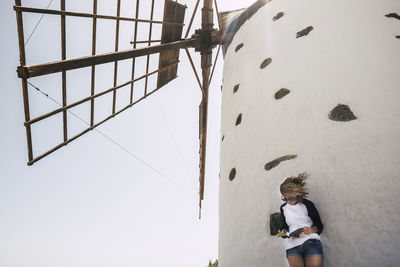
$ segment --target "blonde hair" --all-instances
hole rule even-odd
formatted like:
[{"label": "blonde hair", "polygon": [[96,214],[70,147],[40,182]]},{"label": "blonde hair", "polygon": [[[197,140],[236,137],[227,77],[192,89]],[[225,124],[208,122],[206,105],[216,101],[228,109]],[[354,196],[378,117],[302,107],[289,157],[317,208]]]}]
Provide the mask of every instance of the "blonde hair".
[{"label": "blonde hair", "polygon": [[306,180],[309,176],[309,174],[305,172],[300,174],[296,177],[290,177],[285,180],[280,186],[280,190],[281,194],[292,194],[296,196],[296,197],[300,197],[304,198],[308,195],[308,191],[306,187]]}]

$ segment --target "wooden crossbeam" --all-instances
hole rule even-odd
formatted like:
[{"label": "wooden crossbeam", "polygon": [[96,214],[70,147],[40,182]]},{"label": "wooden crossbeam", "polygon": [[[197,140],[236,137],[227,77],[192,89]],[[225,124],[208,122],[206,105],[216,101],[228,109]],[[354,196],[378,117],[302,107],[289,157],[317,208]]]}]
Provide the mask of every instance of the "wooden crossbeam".
[{"label": "wooden crossbeam", "polygon": [[67,11],[63,11],[47,9],[42,9],[36,8],[26,7],[15,5],[14,8],[15,11],[20,12],[40,13],[43,14],[62,15],[67,16],[84,17],[88,18],[107,19],[121,21],[128,21],[146,23],[163,24],[167,24],[181,26],[185,25],[181,23],[170,22],[151,20],[139,19],[137,18],[123,17],[104,15],[85,13]]},{"label": "wooden crossbeam", "polygon": [[110,53],[99,55],[78,58],[61,61],[57,61],[43,64],[28,66],[22,66],[17,68],[18,76],[21,78],[29,78],[70,70],[102,64],[117,61],[158,53],[171,49],[192,47],[197,46],[198,40],[194,39],[183,40],[174,42],[147,47]]}]

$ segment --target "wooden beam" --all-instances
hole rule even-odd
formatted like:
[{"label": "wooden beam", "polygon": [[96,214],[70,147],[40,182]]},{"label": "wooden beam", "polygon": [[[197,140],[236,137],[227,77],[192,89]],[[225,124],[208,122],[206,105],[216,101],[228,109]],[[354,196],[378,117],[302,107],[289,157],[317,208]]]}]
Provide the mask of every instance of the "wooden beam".
[{"label": "wooden beam", "polygon": [[[133,48],[136,49],[137,43],[138,21],[135,22],[134,35]],[[135,76],[136,58],[133,58],[132,61],[132,71],[131,78],[133,81]],[[132,83],[131,86],[130,99],[130,103],[133,103],[134,93],[134,83]],[[137,0],[136,5],[136,10],[135,15],[136,19],[138,18],[139,14],[139,8],[140,2],[141,1]]]},{"label": "wooden beam", "polygon": [[99,55],[72,59],[47,63],[43,64],[20,67],[17,68],[18,76],[21,78],[28,78],[40,76],[59,72],[63,71],[76,69],[122,60],[158,53],[162,51],[173,49],[181,48],[194,47],[199,41],[195,39],[188,39],[174,42],[147,47],[110,53]]},{"label": "wooden beam", "polygon": [[[150,23],[149,32],[149,34],[148,41],[149,39],[148,46],[152,45],[150,41],[152,36],[152,31],[153,25],[154,24]],[[146,68],[146,73],[147,75],[149,70],[150,54],[147,55]],[[151,20],[153,20],[154,10],[154,0],[152,0],[151,11],[150,21]],[[146,75],[145,84],[145,88],[144,95],[148,94],[147,93],[148,82],[148,78]]]},{"label": "wooden beam", "polygon": [[[92,28],[92,55],[93,57],[96,53],[96,49],[97,23],[97,19],[93,17]],[[92,97],[95,93],[95,66],[93,65],[91,69],[91,95]],[[94,124],[94,99],[92,99],[91,102],[91,106],[90,125],[93,126]],[[97,14],[97,0],[93,0],[93,14]]]},{"label": "wooden beam", "polygon": [[[24,34],[23,23],[22,12],[18,11],[16,13],[16,17],[18,29],[19,52],[20,54],[20,65],[25,67],[26,62],[25,51],[25,47]],[[22,78],[22,91],[23,95],[24,107],[25,122],[30,121],[30,115],[29,98],[27,80],[26,78]],[[31,125],[25,125],[26,131],[27,142],[28,156],[28,161],[32,160],[33,156],[32,142]],[[21,0],[15,0],[15,6],[21,6]]]},{"label": "wooden beam", "polygon": [[[64,60],[66,59],[66,19],[65,15],[61,15],[61,50],[62,52],[61,59]],[[62,71],[62,104],[64,108],[67,104],[67,82],[66,71]],[[64,140],[65,142],[68,138],[67,122],[67,112],[63,110],[63,133]],[[65,12],[65,0],[61,0],[60,2],[61,10]]]},{"label": "wooden beam", "polygon": [[118,20],[138,22],[145,23],[166,24],[181,26],[185,25],[184,24],[172,22],[158,21],[153,21],[142,19],[133,18],[125,17],[118,17],[114,16],[102,15],[86,13],[82,13],[66,11],[53,10],[49,9],[44,9],[25,7],[15,5],[14,8],[15,11],[22,12],[39,13],[44,14],[61,15],[70,16],[81,17],[94,18],[103,19]]},{"label": "wooden beam", "polygon": [[200,167],[199,184],[200,182],[199,191],[199,218],[201,218],[201,214],[202,200],[204,199],[205,177],[206,155],[208,115],[208,99],[210,76],[210,71],[212,64],[212,33],[216,31],[213,30],[213,17],[212,0],[204,0],[202,11],[202,23],[201,34],[209,34],[210,38],[207,43],[200,44],[201,59],[202,77],[203,98],[199,107],[199,130],[200,152],[200,161],[199,165]]},{"label": "wooden beam", "polygon": [[[119,34],[120,22],[118,19],[116,22],[115,47],[115,52],[118,52],[119,46]],[[118,86],[117,85],[118,66],[118,62],[117,59],[114,63],[114,87]],[[116,90],[114,90],[113,93],[113,97],[112,114],[115,114],[116,104]],[[121,0],[117,0],[117,17],[121,16],[120,15],[121,4]]]}]

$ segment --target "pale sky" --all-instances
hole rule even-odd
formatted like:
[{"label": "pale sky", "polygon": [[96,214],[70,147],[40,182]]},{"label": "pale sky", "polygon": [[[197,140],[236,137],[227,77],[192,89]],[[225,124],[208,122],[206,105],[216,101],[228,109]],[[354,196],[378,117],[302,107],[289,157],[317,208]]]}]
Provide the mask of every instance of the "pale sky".
[{"label": "pale sky", "polygon": [[[221,91],[223,61],[221,56],[210,88],[205,198],[203,202],[202,219],[198,220],[198,179],[199,175],[198,106],[201,100],[201,94],[185,54],[181,51],[178,78],[144,101],[100,126],[99,131],[121,146],[115,144],[96,131],[92,131],[30,167],[26,165],[27,155],[21,83],[16,74],[19,56],[15,13],[12,7],[14,0],[0,2],[1,65],[0,130],[0,267],[117,266],[165,267],[180,266],[207,266],[209,260],[215,260],[218,256],[218,199]],[[59,59],[59,18],[46,14],[26,47],[29,64]],[[67,21],[67,32],[69,39],[68,57],[81,56],[90,51],[90,19],[84,23],[76,18]],[[43,151],[58,140],[61,134],[59,117],[33,126],[35,151]],[[69,98],[70,102],[88,94],[90,83],[85,70],[81,73],[71,72],[68,77]],[[30,87],[29,91],[32,117],[58,107],[54,103]],[[60,100],[60,87],[56,74],[42,78],[35,78],[30,81],[54,98]],[[112,67],[99,67],[97,84],[105,88],[112,83]],[[220,12],[249,6],[253,0],[233,1],[218,1]],[[67,0],[67,10],[90,12],[92,1]],[[25,37],[29,36],[41,15],[24,15]],[[98,51],[105,51],[114,45],[114,38],[99,32]],[[99,1],[99,14],[114,14],[116,1]],[[108,115],[110,98],[96,102],[96,116]],[[85,125],[69,114],[69,129],[72,135]],[[44,8],[49,4],[50,0],[24,0],[23,5]],[[178,1],[188,6],[185,21],[187,26],[195,4],[195,0]],[[84,119],[88,119],[88,110],[84,107],[71,110]],[[129,4],[137,1],[123,0],[127,5],[123,8],[122,15],[133,17]],[[130,35],[121,36],[121,47],[129,46]],[[198,12],[192,30],[200,28]],[[110,22],[103,25],[104,29],[114,30],[114,24]],[[59,0],[54,0],[50,8],[59,9]],[[127,23],[121,30],[132,31]],[[148,167],[133,156],[138,157],[153,168]],[[139,68],[143,71],[145,67],[143,62]],[[121,102],[125,94],[121,91]]]}]

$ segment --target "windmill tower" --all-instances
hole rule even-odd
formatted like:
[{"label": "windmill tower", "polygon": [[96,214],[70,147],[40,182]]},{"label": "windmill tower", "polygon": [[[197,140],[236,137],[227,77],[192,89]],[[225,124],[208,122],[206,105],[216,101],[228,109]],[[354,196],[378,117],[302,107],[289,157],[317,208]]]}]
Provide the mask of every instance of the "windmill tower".
[{"label": "windmill tower", "polygon": [[[98,0],[93,0],[92,12],[88,13],[70,11],[66,9],[66,0],[60,0],[60,9],[47,9],[23,6],[20,0],[16,0],[14,8],[16,12],[17,20],[20,56],[20,65],[17,69],[18,77],[21,78],[25,113],[25,120],[28,154],[28,165],[32,165],[41,159],[49,155],[149,97],[177,77],[180,52],[182,48],[188,56],[202,94],[202,100],[199,107],[199,125],[200,159],[199,166],[200,172],[199,179],[200,209],[204,194],[207,130],[208,90],[221,47],[219,47],[213,64],[213,49],[223,41],[222,31],[214,28],[214,7],[218,11],[216,0],[197,1],[185,34],[183,32],[185,14],[187,6],[172,0],[152,0],[149,9],[150,19],[142,19],[139,14],[142,4],[140,0],[131,1],[135,8],[134,17],[121,16],[122,0],[116,0],[116,12],[115,16],[98,14]],[[47,14],[58,17],[60,21],[60,60],[43,62],[36,64],[27,64],[26,56],[23,13]],[[39,115],[31,116],[28,86],[41,90],[29,81],[38,77],[46,77],[58,74],[62,101],[57,108]],[[67,57],[67,20],[73,18],[86,18],[91,20],[92,30],[92,48],[90,54],[79,57]],[[35,152],[34,141],[32,127],[43,121],[62,115],[60,123],[63,130],[62,140],[45,152]],[[90,68],[90,95],[68,103],[68,93],[70,89],[67,82],[70,72],[80,69]],[[115,49],[106,53],[98,51],[98,36],[101,31],[99,24],[102,20],[115,22],[115,32],[113,37],[115,41]],[[91,108],[87,111],[90,121],[85,121],[87,127],[80,132],[71,136],[68,125],[68,117],[72,114],[70,110],[89,104]],[[95,81],[99,73],[98,68],[106,64],[113,64],[113,86],[101,91]],[[130,23],[133,29],[132,49],[122,50],[120,45],[122,23]],[[97,116],[96,111],[96,101],[103,96],[111,96],[111,111],[105,116]],[[195,31],[193,35],[189,36],[193,21],[201,2],[203,6],[201,10],[201,28]],[[201,76],[199,76],[189,51],[190,47],[201,54]],[[131,60],[131,77],[127,80],[121,81],[121,64]],[[121,102],[118,95],[121,90],[130,86],[130,95],[124,106],[117,105]],[[141,28],[149,29],[147,39],[138,39]],[[138,67],[145,67],[145,73],[138,75]],[[157,10],[163,10],[162,17],[157,17]],[[157,75],[156,83],[152,84],[151,79]]]},{"label": "windmill tower", "polygon": [[397,102],[400,97],[400,15],[400,1],[293,1],[259,1],[241,13],[231,22],[228,31],[235,35],[225,53],[222,96],[221,135],[219,263],[220,267],[265,266],[287,266],[283,240],[274,236],[270,228],[271,217],[278,212],[281,204],[279,186],[285,178],[307,172],[311,175],[308,183],[311,199],[319,209],[324,226],[321,238],[325,253],[324,266],[398,266],[400,242],[400,216],[398,204],[400,200],[400,109]]}]

